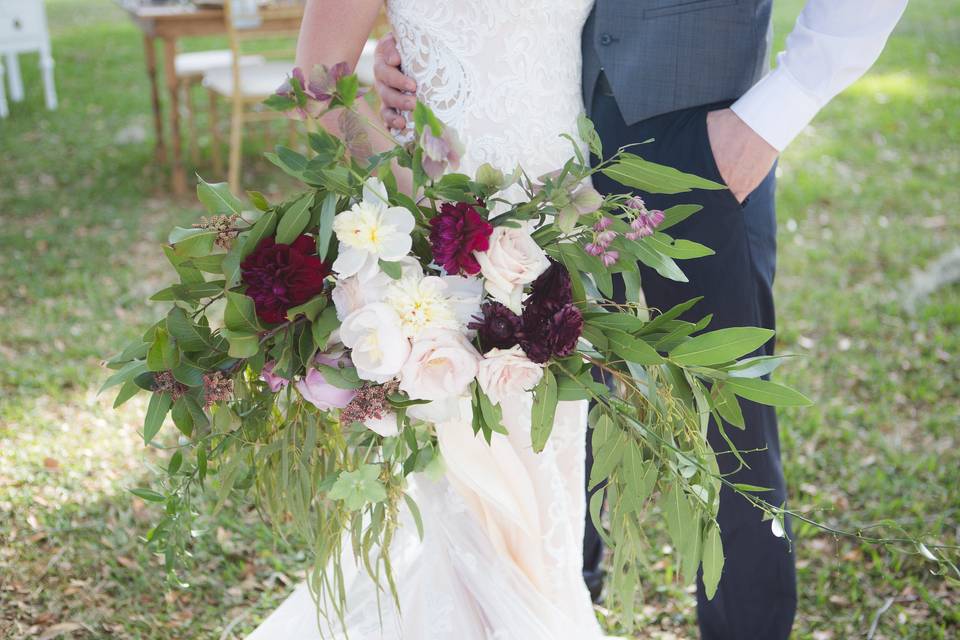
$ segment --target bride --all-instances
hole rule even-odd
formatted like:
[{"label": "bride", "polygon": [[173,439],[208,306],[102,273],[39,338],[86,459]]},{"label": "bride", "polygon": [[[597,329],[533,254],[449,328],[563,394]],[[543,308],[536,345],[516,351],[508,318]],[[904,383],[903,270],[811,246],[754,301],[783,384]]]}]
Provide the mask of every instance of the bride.
[{"label": "bride", "polygon": [[[550,442],[540,455],[531,449],[529,396],[502,410],[509,436],[495,436],[491,445],[473,434],[469,416],[437,429],[446,469],[438,476],[418,475],[412,492],[422,512],[424,535],[422,542],[411,522],[404,526],[391,547],[401,608],[397,612],[362,570],[358,570],[347,596],[346,628],[351,639],[586,640],[603,638],[581,575],[583,523],[585,518],[584,477],[586,402],[561,402]],[[574,154],[563,133],[576,137],[576,120],[582,111],[580,34],[594,0],[388,0],[387,9],[401,50],[404,71],[416,80],[420,99],[457,132],[466,150],[459,171],[471,175],[485,162],[508,172],[520,163],[531,177],[549,172]],[[382,0],[308,0],[298,47],[298,67],[307,69],[344,60],[355,64],[381,8]],[[317,608],[305,584],[300,586],[247,640],[299,640],[320,637]]]}]

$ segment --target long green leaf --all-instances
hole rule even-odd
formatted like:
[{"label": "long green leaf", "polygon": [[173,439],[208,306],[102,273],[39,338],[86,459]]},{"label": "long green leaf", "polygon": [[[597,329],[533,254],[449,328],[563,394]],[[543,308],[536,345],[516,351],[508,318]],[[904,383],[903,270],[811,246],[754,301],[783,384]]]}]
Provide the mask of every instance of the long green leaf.
[{"label": "long green leaf", "polygon": [[314,194],[312,192],[305,195],[293,203],[283,214],[277,226],[275,240],[278,244],[291,244],[303,231],[306,227],[310,219],[310,208],[313,204]]},{"label": "long green leaf", "polygon": [[678,224],[703,208],[701,205],[696,205],[684,204],[671,207],[663,212],[665,217],[663,222],[658,226],[658,230],[664,231]]},{"label": "long green leaf", "polygon": [[721,190],[726,188],[725,186],[692,174],[685,173],[673,168],[648,161],[639,156],[627,153],[622,155],[618,161],[601,170],[604,174],[623,185],[651,193],[674,194],[688,192],[694,189]]},{"label": "long green leaf", "polygon": [[664,360],[653,347],[643,340],[618,329],[606,329],[605,334],[609,341],[609,349],[625,360],[643,365],[652,365],[661,364]]},{"label": "long green leaf", "polygon": [[649,267],[653,269],[662,276],[668,279],[679,282],[688,282],[688,279],[673,259],[657,251],[644,241],[650,238],[645,238],[636,242],[630,243],[629,246],[635,257]]},{"label": "long green leaf", "polygon": [[740,361],[734,365],[726,368],[727,373],[732,377],[741,378],[758,378],[771,373],[787,360],[798,357],[794,355],[782,355],[780,356],[760,356],[752,358],[748,358]]},{"label": "long green leaf", "polygon": [[779,407],[793,407],[808,406],[813,404],[811,400],[799,392],[779,384],[761,379],[742,379],[730,378],[725,381],[725,385],[731,389],[735,394],[746,399],[762,404]]},{"label": "long green leaf", "polygon": [[725,363],[754,351],[769,341],[775,335],[772,330],[753,327],[735,327],[714,331],[691,338],[670,352],[670,358],[679,365],[708,365]]},{"label": "long green leaf", "polygon": [[719,528],[713,523],[709,528],[705,537],[702,562],[704,587],[707,598],[712,600],[716,592],[721,576],[725,560]]},{"label": "long green leaf", "polygon": [[543,378],[534,390],[531,431],[533,448],[538,453],[543,450],[552,431],[558,400],[557,387],[555,377],[549,368],[545,368]]},{"label": "long green leaf", "polygon": [[[267,212],[262,216],[245,236],[246,240],[243,244],[239,254],[240,261],[254,251],[263,239],[273,234],[277,223],[277,212],[272,210]],[[230,275],[226,273],[227,265],[224,265],[225,275]]]},{"label": "long green leaf", "polygon": [[670,537],[676,549],[681,552],[689,547],[689,543],[694,533],[694,514],[684,492],[675,482],[662,498],[662,507]]},{"label": "long green leaf", "polygon": [[149,402],[144,422],[143,436],[145,445],[150,443],[160,429],[166,416],[172,405],[172,400],[170,395],[166,393],[154,393]]},{"label": "long green leaf", "polygon": [[336,214],[336,205],[339,197],[333,193],[328,193],[324,199],[321,209],[317,242],[317,246],[318,254],[321,260],[325,260],[327,256],[332,235],[332,231],[333,221]]}]

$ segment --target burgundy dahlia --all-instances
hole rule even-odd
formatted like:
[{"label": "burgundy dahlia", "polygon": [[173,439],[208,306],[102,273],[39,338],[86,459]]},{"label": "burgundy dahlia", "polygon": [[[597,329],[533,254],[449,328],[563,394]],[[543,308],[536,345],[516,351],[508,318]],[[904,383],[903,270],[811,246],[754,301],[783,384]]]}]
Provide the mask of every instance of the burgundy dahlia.
[{"label": "burgundy dahlia", "polygon": [[529,305],[523,311],[523,328],[520,344],[529,359],[540,364],[546,363],[552,357],[562,358],[570,355],[574,352],[583,327],[583,317],[578,307],[570,302],[554,311],[547,306]]},{"label": "burgundy dahlia", "polygon": [[521,318],[511,310],[499,302],[489,301],[483,305],[481,310],[483,315],[467,326],[477,332],[482,350],[485,353],[493,348],[508,349],[518,344],[521,325]]},{"label": "burgundy dahlia", "polygon": [[571,282],[569,273],[564,265],[550,258],[550,266],[531,284],[531,292],[525,301],[525,307],[535,306],[548,307],[551,311],[555,311],[561,307],[573,302]]},{"label": "burgundy dahlia", "polygon": [[579,308],[574,305],[570,276],[566,268],[559,262],[552,260],[550,267],[533,282],[531,292],[524,303],[520,344],[529,358],[536,363],[545,363],[552,357],[564,357],[573,354],[582,331],[583,319]]},{"label": "burgundy dahlia", "polygon": [[439,214],[430,220],[431,227],[430,240],[435,262],[444,268],[447,274],[454,275],[464,272],[470,276],[480,272],[480,266],[473,254],[474,251],[486,251],[489,247],[489,238],[492,233],[493,228],[477,211],[473,206],[465,203],[443,203]]},{"label": "burgundy dahlia", "polygon": [[316,247],[314,239],[307,235],[301,235],[291,244],[277,244],[273,238],[265,238],[258,246],[241,264],[241,279],[247,287],[246,294],[254,300],[257,316],[266,323],[278,323],[283,322],[289,309],[304,303],[323,291],[324,279],[330,272],[330,267],[316,255]]}]

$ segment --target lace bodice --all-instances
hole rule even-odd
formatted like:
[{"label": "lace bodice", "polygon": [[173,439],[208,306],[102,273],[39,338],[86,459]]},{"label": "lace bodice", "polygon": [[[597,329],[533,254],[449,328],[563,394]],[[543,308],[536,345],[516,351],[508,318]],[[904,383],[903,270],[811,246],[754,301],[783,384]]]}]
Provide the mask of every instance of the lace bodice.
[{"label": "lace bodice", "polygon": [[467,149],[459,171],[472,175],[477,167],[486,162],[509,173],[520,162],[531,178],[560,167],[573,154],[570,142],[559,137],[563,132],[576,137],[576,118],[583,109],[580,78],[582,61],[580,34],[594,0],[388,0],[388,11],[401,51],[404,71],[418,82],[418,97],[432,107],[439,118],[456,130]]}]

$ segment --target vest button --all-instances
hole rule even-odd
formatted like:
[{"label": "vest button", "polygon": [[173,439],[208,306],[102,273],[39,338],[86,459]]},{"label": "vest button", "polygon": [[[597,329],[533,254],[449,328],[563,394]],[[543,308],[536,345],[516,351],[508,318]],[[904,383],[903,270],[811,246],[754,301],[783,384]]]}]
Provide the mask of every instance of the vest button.
[{"label": "vest button", "polygon": [[609,33],[605,33],[600,36],[600,44],[604,46],[608,46],[613,43],[614,39]]}]

